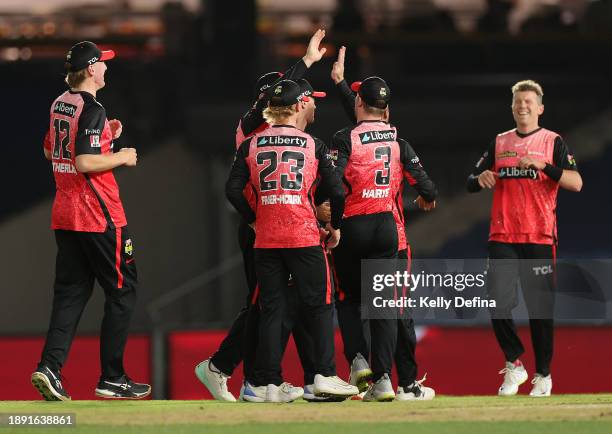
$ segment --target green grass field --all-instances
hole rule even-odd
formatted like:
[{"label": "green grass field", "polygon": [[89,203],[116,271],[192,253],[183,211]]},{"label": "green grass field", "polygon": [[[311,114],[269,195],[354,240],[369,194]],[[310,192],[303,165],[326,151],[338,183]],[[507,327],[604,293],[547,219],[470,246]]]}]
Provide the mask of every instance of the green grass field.
[{"label": "green grass field", "polygon": [[559,395],[548,398],[533,398],[518,396],[509,398],[489,397],[439,397],[429,402],[364,403],[356,401],[328,404],[310,404],[302,401],[289,404],[222,403],[210,401],[77,401],[68,403],[33,401],[0,401],[0,414],[44,414],[60,412],[76,414],[76,428],[0,427],[0,433],[102,433],[114,434],[133,433],[265,433],[269,434],[316,433],[336,434],[379,433],[443,434],[450,433],[469,434],[542,433],[553,434],[612,433],[612,394],[592,395]]}]

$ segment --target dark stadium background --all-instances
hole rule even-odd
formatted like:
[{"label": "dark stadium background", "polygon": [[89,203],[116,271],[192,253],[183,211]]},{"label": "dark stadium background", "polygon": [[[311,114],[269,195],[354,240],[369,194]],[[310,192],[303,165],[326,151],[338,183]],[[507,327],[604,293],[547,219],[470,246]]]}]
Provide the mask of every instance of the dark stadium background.
[{"label": "dark stadium background", "polygon": [[[562,134],[573,149],[585,183],[581,194],[559,193],[559,256],[567,258],[610,258],[612,246],[608,172],[612,164],[612,65],[612,0],[518,1],[486,0],[239,1],[215,0],[167,1],[4,1],[0,5],[0,119],[3,154],[0,212],[2,314],[0,320],[1,383],[15,386],[0,390],[0,399],[37,398],[27,379],[37,360],[48,323],[52,293],[55,247],[49,224],[54,185],[49,163],[43,158],[42,139],[47,127],[49,105],[63,89],[63,60],[68,47],[86,38],[118,52],[106,75],[107,87],[97,94],[109,117],[121,119],[125,130],[115,146],[138,148],[140,158],[138,168],[116,170],[134,242],[140,277],[139,305],[133,321],[134,338],[128,346],[128,365],[137,379],[152,379],[157,397],[194,398],[206,396],[192,374],[193,364],[209,356],[228,326],[244,301],[245,287],[236,236],[237,217],[224,198],[223,186],[232,158],[237,121],[253,102],[253,83],[263,72],[287,69],[303,55],[309,37],[320,25],[327,29],[327,56],[306,73],[314,87],[328,92],[328,98],[317,101],[317,121],[308,131],[328,142],[334,132],[348,124],[329,75],[337,46],[347,45],[347,81],[378,75],[386,79],[392,89],[391,120],[415,149],[440,190],[438,209],[427,216],[412,208],[413,193],[406,195],[408,237],[415,257],[444,258],[485,257],[490,194],[469,196],[465,191],[465,177],[495,134],[513,128],[510,86],[519,79],[532,78],[544,85],[546,111],[540,124]],[[422,327],[421,363],[440,393],[494,393],[502,359],[484,318],[474,321]],[[570,376],[574,363],[609,367],[612,313],[605,319],[567,323],[559,330],[554,370],[559,392],[594,392],[612,389],[612,378],[586,379],[577,389]],[[103,291],[96,291],[82,318],[77,339],[64,374],[75,398],[91,398],[97,375],[96,335],[103,310]],[[444,369],[447,359],[459,351],[460,378]],[[299,369],[290,359],[287,363],[288,376],[299,384]]]}]

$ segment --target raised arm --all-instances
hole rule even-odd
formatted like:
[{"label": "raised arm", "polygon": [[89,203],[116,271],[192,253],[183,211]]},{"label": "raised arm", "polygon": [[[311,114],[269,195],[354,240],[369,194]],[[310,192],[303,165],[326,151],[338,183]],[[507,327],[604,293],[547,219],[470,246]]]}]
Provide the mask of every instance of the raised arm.
[{"label": "raised arm", "polygon": [[[320,61],[327,50],[326,48],[320,48],[320,44],[325,36],[325,30],[319,29],[314,33],[309,42],[305,55],[297,63],[287,70],[273,83],[268,88],[273,87],[279,80],[286,79],[297,80],[303,77],[307,70],[315,63]],[[256,101],[248,112],[242,117],[240,122],[243,135],[246,137],[253,133],[264,121],[263,116],[263,112],[267,106],[269,99],[269,95],[267,89],[259,89],[259,93]]]},{"label": "raised arm", "polygon": [[345,64],[345,57],[346,47],[342,46],[339,50],[337,59],[332,66],[331,77],[335,84],[341,100],[341,102],[346,113],[352,123],[356,123],[357,121],[355,114],[355,95],[350,88],[346,81],[344,76]]}]

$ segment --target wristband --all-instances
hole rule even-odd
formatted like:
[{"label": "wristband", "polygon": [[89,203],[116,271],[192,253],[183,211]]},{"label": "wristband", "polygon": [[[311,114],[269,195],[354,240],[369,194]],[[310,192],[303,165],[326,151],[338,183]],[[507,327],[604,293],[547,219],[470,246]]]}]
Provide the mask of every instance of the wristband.
[{"label": "wristband", "polygon": [[563,173],[563,169],[560,168],[547,163],[545,167],[542,171],[550,178],[557,182],[559,182],[560,179]]}]

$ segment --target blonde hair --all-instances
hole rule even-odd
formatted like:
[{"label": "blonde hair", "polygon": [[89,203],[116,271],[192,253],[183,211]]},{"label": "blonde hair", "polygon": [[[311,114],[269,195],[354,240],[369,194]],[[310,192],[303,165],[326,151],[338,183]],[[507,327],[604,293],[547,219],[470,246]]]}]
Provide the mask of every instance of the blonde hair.
[{"label": "blonde hair", "polygon": [[268,106],[263,112],[263,117],[265,121],[269,124],[281,124],[285,121],[290,117],[297,113],[297,111],[294,105],[289,106],[275,107]]},{"label": "blonde hair", "polygon": [[543,96],[544,95],[543,90],[540,84],[533,80],[524,80],[518,82],[512,86],[512,90],[513,98],[517,92],[531,91],[535,92],[538,97],[539,104],[542,104]]},{"label": "blonde hair", "polygon": [[65,81],[70,88],[75,88],[82,84],[88,76],[88,72],[87,68],[74,72],[68,72],[66,76]]}]

